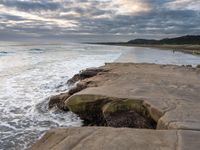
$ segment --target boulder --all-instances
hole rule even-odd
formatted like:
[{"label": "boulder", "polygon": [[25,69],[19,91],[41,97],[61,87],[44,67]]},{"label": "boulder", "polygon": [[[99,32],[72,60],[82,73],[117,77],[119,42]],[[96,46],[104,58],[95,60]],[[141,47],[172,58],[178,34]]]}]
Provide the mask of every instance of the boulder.
[{"label": "boulder", "polygon": [[49,98],[48,108],[51,109],[55,107],[56,107],[61,110],[68,111],[68,109],[65,105],[64,103],[67,98],[69,98],[70,95],[67,93],[63,93],[58,95],[52,96]]}]

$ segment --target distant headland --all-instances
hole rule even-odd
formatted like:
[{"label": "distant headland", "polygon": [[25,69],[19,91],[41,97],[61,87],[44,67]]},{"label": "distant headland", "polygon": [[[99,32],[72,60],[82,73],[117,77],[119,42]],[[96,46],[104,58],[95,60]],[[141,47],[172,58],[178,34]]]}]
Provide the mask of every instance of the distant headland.
[{"label": "distant headland", "polygon": [[181,51],[194,54],[200,54],[200,35],[188,35],[179,37],[171,38],[166,38],[158,40],[154,39],[137,39],[131,40],[127,42],[106,42],[88,43],[91,44],[97,44],[110,45],[127,46],[147,47],[151,47],[165,49],[171,49],[177,51]]}]

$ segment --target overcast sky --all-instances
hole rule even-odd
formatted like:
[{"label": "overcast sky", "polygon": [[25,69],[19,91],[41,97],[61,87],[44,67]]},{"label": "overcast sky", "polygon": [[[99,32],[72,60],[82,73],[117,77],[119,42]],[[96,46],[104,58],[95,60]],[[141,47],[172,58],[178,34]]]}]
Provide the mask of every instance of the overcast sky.
[{"label": "overcast sky", "polygon": [[154,38],[171,37],[188,34],[200,34],[200,0],[0,0],[0,40],[36,40],[40,39],[47,40],[91,41],[124,41],[136,38]]}]

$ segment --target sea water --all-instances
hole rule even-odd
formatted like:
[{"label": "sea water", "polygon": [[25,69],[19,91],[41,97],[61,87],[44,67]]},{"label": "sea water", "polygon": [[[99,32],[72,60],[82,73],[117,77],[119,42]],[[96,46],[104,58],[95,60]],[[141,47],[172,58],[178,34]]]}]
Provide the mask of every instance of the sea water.
[{"label": "sea water", "polygon": [[77,127],[82,125],[80,118],[71,112],[64,112],[57,110],[48,111],[48,97],[68,90],[67,80],[77,73],[81,70],[90,67],[97,67],[102,65],[106,62],[112,62],[118,59],[118,61],[122,60],[123,63],[126,58],[131,57],[131,62],[142,62],[168,64],[190,64],[195,65],[200,63],[200,57],[178,52],[174,53],[171,51],[166,51],[154,49],[127,47],[80,44],[34,44],[4,43],[0,43],[0,149],[18,150],[25,149],[35,142],[37,140],[49,129],[59,127]]}]

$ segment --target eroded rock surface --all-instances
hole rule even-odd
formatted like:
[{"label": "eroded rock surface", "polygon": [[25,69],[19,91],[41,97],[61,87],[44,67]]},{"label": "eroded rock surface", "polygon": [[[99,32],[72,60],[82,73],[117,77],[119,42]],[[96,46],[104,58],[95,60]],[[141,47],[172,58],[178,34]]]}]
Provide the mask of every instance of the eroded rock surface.
[{"label": "eroded rock surface", "polygon": [[[57,99],[53,98],[50,104],[57,104],[59,108],[68,109],[77,114],[88,124],[97,125],[105,125],[117,127],[134,127],[134,124],[145,122],[145,121],[140,121],[145,118],[147,120],[151,119],[158,123],[157,125],[157,129],[191,129],[200,130],[200,93],[199,95],[200,87],[200,69],[185,66],[167,65],[145,64],[121,63],[112,63],[96,69],[93,68],[91,72],[95,72],[90,74],[89,68],[84,74],[86,78],[79,79],[79,81],[74,88],[70,89],[69,92],[56,97]],[[109,113],[105,113],[105,107],[109,102],[114,102],[116,106],[115,112]],[[125,99],[130,101],[129,105],[121,107],[121,104],[115,102],[121,100]],[[139,121],[137,120],[131,124],[129,115],[132,116],[141,116]],[[140,106],[143,110],[137,110],[137,107],[133,108],[131,105],[138,101],[140,102]],[[147,114],[144,115],[144,109]],[[118,116],[127,116],[122,118]],[[147,124],[141,126],[146,126],[149,122]],[[121,115],[126,114],[128,115]]]},{"label": "eroded rock surface", "polygon": [[136,129],[126,128],[94,127],[84,127],[80,128],[76,128],[58,129],[51,130],[46,133],[41,140],[34,145],[28,150],[51,150],[49,149],[56,150],[199,150],[200,142],[199,144],[200,134],[198,131],[184,131],[178,130],[180,131],[172,130],[152,130]]},{"label": "eroded rock surface", "polygon": [[[68,106],[74,98],[79,99],[78,102],[82,105],[88,102],[83,97],[90,96],[90,101],[96,101],[96,99],[107,98],[111,98],[112,100],[125,99],[133,100],[133,102],[137,100],[141,101],[142,105],[147,109],[152,119],[158,123],[157,128],[160,129],[191,129],[200,130],[200,92],[200,72],[199,68],[195,68],[183,66],[169,65],[143,64],[121,63],[112,63],[100,68],[105,68],[109,72],[100,73],[92,78],[88,78],[87,81],[94,82],[98,83],[96,87],[90,87],[83,90],[75,94],[65,101],[65,105]],[[73,111],[73,106],[69,105],[69,109]],[[96,97],[91,99],[91,96]]]}]

